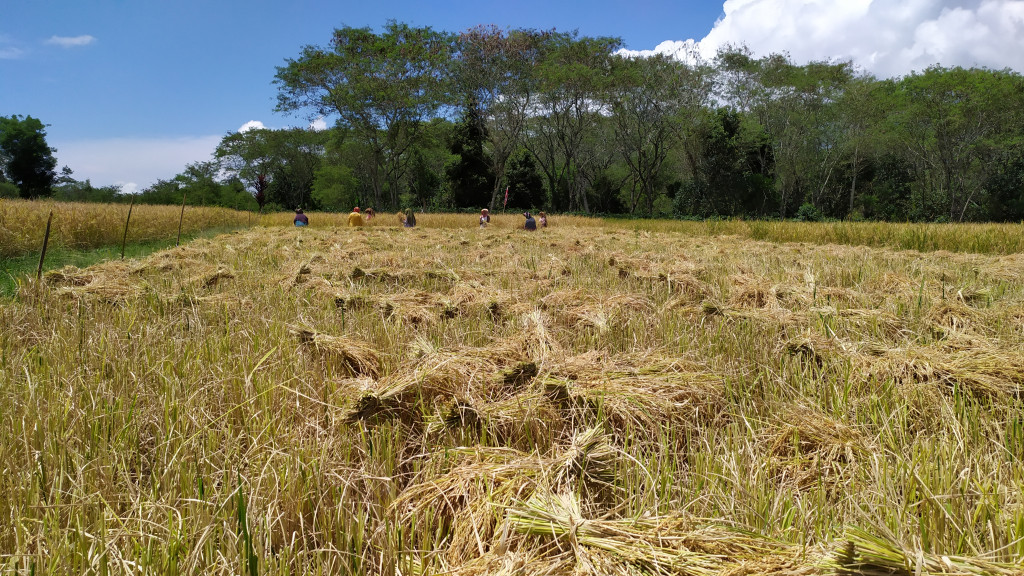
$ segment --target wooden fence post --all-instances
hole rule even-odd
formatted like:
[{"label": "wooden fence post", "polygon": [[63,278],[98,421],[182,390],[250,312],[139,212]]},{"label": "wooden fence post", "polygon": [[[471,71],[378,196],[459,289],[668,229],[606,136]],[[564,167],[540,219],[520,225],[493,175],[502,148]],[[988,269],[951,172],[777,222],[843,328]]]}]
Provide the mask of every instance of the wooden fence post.
[{"label": "wooden fence post", "polygon": [[133,194],[132,197],[131,202],[126,222],[122,241],[121,256],[122,261],[124,256],[126,241],[127,234],[131,215],[134,203],[135,197]]},{"label": "wooden fence post", "polygon": [[50,210],[46,226],[42,248],[38,265],[36,279],[40,281],[43,268],[45,256],[47,251],[49,235],[50,235],[53,212],[54,211]]},{"label": "wooden fence post", "polygon": [[181,214],[179,220],[179,225],[177,238],[176,243],[176,247],[180,245],[180,238],[182,229],[183,217],[185,207],[185,203],[187,195],[187,192],[183,192],[183,198],[181,210]]}]

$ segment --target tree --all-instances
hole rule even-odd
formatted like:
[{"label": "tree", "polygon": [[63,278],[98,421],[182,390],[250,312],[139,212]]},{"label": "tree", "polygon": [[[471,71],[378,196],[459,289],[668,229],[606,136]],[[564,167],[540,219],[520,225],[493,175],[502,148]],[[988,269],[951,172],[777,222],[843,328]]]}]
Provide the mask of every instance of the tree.
[{"label": "tree", "polygon": [[733,106],[755,118],[771,143],[780,216],[788,217],[807,196],[814,205],[820,204],[833,180],[832,174],[840,158],[838,123],[834,103],[853,76],[852,63],[813,62],[802,66],[794,65],[786,54],[774,54],[755,60],[746,49],[727,45],[717,56],[721,84],[725,87],[726,100]]},{"label": "tree", "polygon": [[249,188],[261,211],[266,203],[271,202],[281,207],[292,208],[299,206],[306,207],[311,200],[311,192],[316,172],[320,165],[329,133],[297,128],[284,130],[255,129],[227,134],[214,152],[221,169],[229,175],[237,177]]},{"label": "tree", "polygon": [[532,30],[514,30],[506,32],[493,26],[478,26],[460,34],[457,43],[458,56],[455,71],[458,89],[463,93],[463,106],[473,109],[480,119],[484,136],[485,154],[493,178],[489,207],[493,210],[503,198],[501,193],[509,158],[520,146],[536,95],[536,76],[533,71],[543,59],[555,36],[553,32]]},{"label": "tree", "polygon": [[484,150],[484,141],[486,137],[486,130],[475,106],[471,105],[466,108],[463,116],[455,126],[452,132],[449,150],[453,156],[453,160],[444,170],[455,202],[458,207],[477,207],[490,206],[492,202],[492,187],[493,177],[487,155]]},{"label": "tree", "polygon": [[532,156],[526,153],[522,153],[512,157],[509,163],[508,174],[508,186],[509,194],[508,207],[528,209],[543,209],[547,204],[543,181],[537,172]]},{"label": "tree", "polygon": [[0,116],[0,170],[6,180],[18,187],[22,198],[32,198],[52,195],[52,188],[56,181],[56,169],[57,162],[53,155],[56,150],[47,146],[45,126],[41,121],[31,116],[13,115],[9,117]]},{"label": "tree", "polygon": [[671,149],[698,125],[702,110],[706,108],[711,92],[711,81],[699,66],[692,67],[661,54],[647,58],[620,57],[613,60],[611,88],[606,92],[615,127],[615,141],[620,154],[630,171],[632,183],[628,200],[628,209],[633,214],[641,201],[646,201],[649,214],[652,210],[660,177]]},{"label": "tree", "polygon": [[410,160],[409,151],[418,139],[420,128],[448,101],[448,68],[453,52],[453,35],[390,21],[379,35],[368,28],[343,28],[335,30],[330,48],[306,46],[299,57],[277,68],[275,83],[279,89],[277,111],[284,112],[308,111],[310,117],[338,116],[340,124],[369,146],[373,160],[370,176],[376,205],[398,205],[400,194],[400,183]]},{"label": "tree", "polygon": [[982,69],[944,68],[935,66],[888,84],[888,131],[907,153],[916,173],[916,192],[919,196],[918,209],[924,218],[942,217],[952,221],[962,221],[972,208],[980,205],[985,184],[1013,148],[1013,143],[1020,138],[1019,123],[1016,119],[1024,91],[1024,78],[1010,71],[994,71]]},{"label": "tree", "polygon": [[567,209],[589,212],[586,190],[587,184],[595,179],[599,171],[596,166],[603,163],[599,156],[607,151],[607,146],[586,146],[587,133],[594,130],[601,119],[600,105],[613,53],[622,44],[620,39],[579,37],[575,33],[553,35],[551,44],[538,68],[539,91],[531,138],[526,141],[526,146],[537,160],[549,182],[553,200],[557,198],[559,182],[564,180],[568,186]]}]

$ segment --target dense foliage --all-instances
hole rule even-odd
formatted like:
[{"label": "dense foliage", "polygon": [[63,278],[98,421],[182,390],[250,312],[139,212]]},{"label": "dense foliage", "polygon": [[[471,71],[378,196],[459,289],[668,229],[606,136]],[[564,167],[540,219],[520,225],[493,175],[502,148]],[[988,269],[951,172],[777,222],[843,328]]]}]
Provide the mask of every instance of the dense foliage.
[{"label": "dense foliage", "polygon": [[[794,63],[785,53],[756,57],[743,47],[725,47],[710,62],[699,58],[629,57],[619,53],[620,40],[551,31],[478,27],[456,34],[389,21],[382,29],[340,27],[326,46],[307,46],[277,69],[278,111],[327,122],[329,129],[252,130],[226,134],[212,162],[195,164],[170,182],[162,181],[143,192],[144,201],[204,203],[255,209],[309,208],[344,212],[356,204],[384,209],[456,210],[487,207],[689,218],[723,217],[921,221],[1019,221],[1024,219],[1024,77],[1015,71],[933,67],[898,78],[878,79],[859,71],[849,62]],[[79,184],[63,188],[76,199],[86,200]]]},{"label": "dense foliage", "polygon": [[54,150],[47,145],[44,124],[38,119],[28,116],[24,117],[13,115],[9,117],[0,116],[0,197],[9,196],[31,198],[50,195],[56,176],[55,169],[56,161],[53,155]]}]

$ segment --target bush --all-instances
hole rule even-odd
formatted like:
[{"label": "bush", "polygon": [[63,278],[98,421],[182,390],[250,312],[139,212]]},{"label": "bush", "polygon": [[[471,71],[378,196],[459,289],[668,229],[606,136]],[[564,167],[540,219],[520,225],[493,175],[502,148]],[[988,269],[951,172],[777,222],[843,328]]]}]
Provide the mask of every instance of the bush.
[{"label": "bush", "polygon": [[818,222],[822,220],[822,214],[820,210],[811,203],[804,203],[799,208],[796,214],[796,220],[806,222]]},{"label": "bush", "polygon": [[19,188],[15,185],[11,183],[7,182],[0,182],[0,198],[19,198]]}]

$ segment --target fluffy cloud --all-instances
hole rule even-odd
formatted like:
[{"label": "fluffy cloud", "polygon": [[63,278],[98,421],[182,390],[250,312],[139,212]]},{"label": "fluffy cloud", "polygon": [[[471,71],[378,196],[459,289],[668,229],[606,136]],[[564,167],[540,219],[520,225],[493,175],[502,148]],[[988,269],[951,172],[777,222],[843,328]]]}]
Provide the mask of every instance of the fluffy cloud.
[{"label": "fluffy cloud", "polygon": [[66,48],[85,46],[95,42],[96,38],[90,35],[83,35],[72,37],[64,37],[53,35],[46,42],[46,44],[55,45]]},{"label": "fluffy cloud", "polygon": [[250,120],[238,128],[237,132],[241,133],[249,130],[256,129],[265,129],[266,127],[261,121],[255,120]]},{"label": "fluffy cloud", "polygon": [[322,131],[327,129],[327,124],[322,116],[316,119],[309,124],[308,128],[314,131]]},{"label": "fluffy cloud", "polygon": [[53,141],[49,143],[57,149],[56,155],[59,165],[67,165],[73,169],[75,178],[79,180],[89,179],[95,186],[118,184],[126,192],[142,189],[154,183],[159,179],[169,179],[182,172],[189,163],[209,160],[222,137],[218,135],[177,138],[120,138],[73,141]]},{"label": "fluffy cloud", "polygon": [[[696,46],[703,58],[712,58],[720,47],[729,44],[746,44],[757,55],[787,51],[796,62],[831,59],[852,60],[862,68],[879,76],[899,76],[931,65],[1000,68],[1012,68],[1024,73],[1024,0],[726,0],[723,7],[724,15]],[[654,51],[672,53],[686,42],[664,42]]]}]

